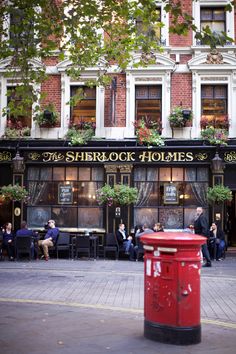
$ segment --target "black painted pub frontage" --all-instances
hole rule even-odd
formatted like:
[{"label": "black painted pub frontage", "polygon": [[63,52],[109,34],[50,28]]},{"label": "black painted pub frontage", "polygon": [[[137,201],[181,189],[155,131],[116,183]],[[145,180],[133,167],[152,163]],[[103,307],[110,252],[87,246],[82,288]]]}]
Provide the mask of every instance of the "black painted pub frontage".
[{"label": "black painted pub frontage", "polygon": [[[131,231],[137,225],[145,223],[152,227],[155,222],[161,222],[166,229],[184,229],[193,222],[196,206],[202,206],[211,223],[215,218],[220,218],[227,236],[229,245],[236,245],[236,145],[231,142],[227,147],[219,147],[203,145],[202,141],[168,141],[164,147],[147,147],[139,146],[133,141],[122,142],[114,141],[95,142],[83,147],[70,147],[63,141],[17,141],[3,140],[0,144],[0,186],[16,183],[24,185],[29,192],[30,197],[27,204],[16,202],[7,203],[0,201],[0,225],[12,220],[15,229],[19,228],[20,222],[26,219],[30,228],[41,230],[49,218],[55,219],[57,226],[62,230],[98,230],[106,232],[114,232],[120,222],[125,222],[127,230]],[[137,187],[138,191],[138,199],[135,205],[127,206],[99,206],[96,197],[96,190],[102,187],[105,183],[112,185],[119,183]],[[219,206],[213,207],[208,204],[206,196],[207,188],[216,183],[223,183],[233,191],[233,200],[223,207]],[[19,173],[12,168],[12,160],[15,156],[17,151],[24,160],[24,170]],[[217,156],[222,162],[222,168],[215,170],[213,166],[213,161]]]}]

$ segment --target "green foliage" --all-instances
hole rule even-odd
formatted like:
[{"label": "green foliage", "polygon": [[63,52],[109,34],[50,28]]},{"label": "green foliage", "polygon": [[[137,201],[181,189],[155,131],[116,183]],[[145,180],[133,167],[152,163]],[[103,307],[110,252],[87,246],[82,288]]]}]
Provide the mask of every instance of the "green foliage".
[{"label": "green foliage", "polygon": [[[44,110],[40,111],[41,110],[36,110],[36,112],[34,118],[33,118],[36,123],[40,126],[45,126],[54,127],[58,122],[58,112],[57,112],[53,103],[49,103],[48,105],[44,106]],[[47,112],[47,114],[44,113]]]},{"label": "green foliage", "polygon": [[100,205],[105,204],[109,206],[113,206],[113,203],[117,203],[119,205],[129,205],[136,202],[138,197],[138,192],[137,188],[131,187],[130,187],[126,185],[115,184],[114,187],[109,186],[111,185],[106,184],[104,186],[96,191],[97,199],[98,204]]},{"label": "green foliage", "polygon": [[[163,23],[159,19],[156,12],[156,0],[124,0],[120,1],[112,0],[105,1],[89,0],[65,0],[61,1],[51,0],[15,0],[11,1],[4,0],[0,1],[0,32],[1,36],[0,49],[0,60],[9,58],[9,62],[7,76],[19,83],[16,89],[17,93],[16,97],[12,99],[9,107],[12,114],[19,116],[40,99],[40,85],[46,78],[44,60],[53,56],[58,55],[61,61],[67,58],[72,62],[67,73],[73,77],[78,78],[83,70],[89,67],[100,66],[100,70],[95,84],[107,84],[110,78],[108,74],[109,68],[116,62],[120,71],[125,70],[132,61],[133,53],[138,51],[141,55],[139,61],[133,64],[134,67],[147,65],[155,61],[155,57],[151,54],[162,50],[156,29],[163,27]],[[196,34],[196,38],[213,47],[217,44],[223,45],[231,39],[223,31],[218,37],[207,28],[201,31],[197,30],[192,16],[185,12],[183,6],[184,2],[173,0],[162,0],[166,12],[170,14],[171,21],[170,32],[180,35],[186,35],[190,29]],[[136,19],[140,20],[144,27],[151,29],[145,34],[141,33],[136,25]],[[11,27],[11,36],[8,35],[8,29],[5,25],[11,15],[16,19]],[[232,11],[232,2],[226,5],[225,11]]]},{"label": "green foliage", "polygon": [[174,108],[173,109],[170,115],[169,114],[169,118],[170,126],[173,127],[185,127],[187,123],[192,121],[192,113],[186,118],[183,113],[183,107],[180,107],[178,106]]},{"label": "green foliage", "polygon": [[229,188],[222,185],[216,185],[212,187],[208,187],[207,193],[207,197],[208,201],[212,204],[220,204],[225,202],[226,201],[231,201],[232,199],[232,192]]},{"label": "green foliage", "polygon": [[88,141],[90,141],[94,135],[94,131],[92,128],[84,129],[76,129],[76,127],[69,128],[66,136],[70,141],[70,144],[74,146],[79,145],[86,145]]},{"label": "green foliage", "polygon": [[227,144],[228,136],[228,132],[226,129],[216,128],[212,126],[207,126],[206,128],[201,130],[201,135],[202,139],[207,140],[210,144],[214,145],[218,145],[225,146],[229,144]]},{"label": "green foliage", "polygon": [[21,186],[17,184],[13,185],[10,184],[6,186],[2,186],[0,189],[0,194],[3,198],[4,200],[9,201],[20,201],[27,202],[28,198],[28,191],[24,188],[26,187],[21,187]]},{"label": "green foliage", "polygon": [[29,127],[24,127],[20,129],[15,128],[11,128],[7,127],[5,130],[4,137],[7,138],[13,139],[17,139],[21,137],[29,137],[31,132]]}]

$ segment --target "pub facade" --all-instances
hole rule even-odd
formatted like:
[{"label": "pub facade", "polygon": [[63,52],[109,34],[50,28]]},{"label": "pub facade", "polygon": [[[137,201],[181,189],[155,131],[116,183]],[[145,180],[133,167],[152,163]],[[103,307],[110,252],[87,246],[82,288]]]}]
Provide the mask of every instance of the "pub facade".
[{"label": "pub facade", "polygon": [[[26,219],[31,228],[41,229],[49,218],[56,219],[56,224],[63,230],[102,230],[106,232],[114,232],[119,222],[124,222],[130,232],[137,225],[146,223],[151,227],[157,221],[161,222],[166,229],[184,229],[193,222],[196,206],[202,206],[210,221],[218,217],[222,220],[230,242],[236,245],[236,181],[236,120],[234,114],[236,110],[236,46],[231,43],[214,51],[198,42],[191,32],[185,37],[168,34],[169,15],[164,13],[163,4],[156,3],[166,27],[160,30],[163,46],[163,53],[155,53],[155,62],[143,68],[136,68],[135,64],[140,55],[136,52],[132,62],[125,72],[111,70],[111,83],[106,86],[91,87],[88,82],[97,76],[104,63],[84,71],[79,80],[69,76],[67,70],[71,64],[69,60],[60,61],[57,56],[51,58],[50,63],[42,63],[36,60],[32,64],[36,69],[46,64],[49,79],[41,85],[41,90],[47,93],[47,101],[53,103],[58,113],[58,124],[53,127],[40,127],[31,115],[20,118],[24,127],[29,128],[29,136],[13,138],[5,133],[9,127],[9,117],[2,114],[0,121],[0,164],[1,168],[0,186],[12,183],[19,183],[25,185],[30,195],[28,203],[23,205],[16,202],[0,205],[0,224],[12,220],[17,229],[22,219]],[[185,2],[186,11],[194,16],[197,27],[210,25],[212,29],[225,30],[229,37],[235,38],[235,18],[234,11],[227,13],[223,10],[228,0],[193,2],[189,0]],[[138,187],[138,200],[133,206],[100,206],[96,199],[96,191],[106,183],[113,185],[118,183]],[[164,146],[148,146],[139,144],[136,135],[135,122],[143,120],[156,122],[165,143]],[[208,187],[219,182],[225,184],[233,191],[233,200],[222,209],[212,208],[207,201],[206,194]],[[200,137],[204,126],[212,125],[217,120],[227,122],[228,146],[214,146]],[[92,124],[94,128],[94,137],[86,144],[73,146],[68,138],[67,133],[71,125]],[[0,64],[0,107],[2,112],[11,97],[10,93],[17,83],[5,75],[10,61],[4,59]],[[181,128],[172,128],[168,117],[176,106],[191,113],[191,123]],[[12,169],[12,162],[17,152],[23,157],[24,167],[20,172]],[[80,89],[83,93],[83,99],[72,107],[68,103]],[[214,170],[213,161],[218,155],[222,165],[218,170]]]}]

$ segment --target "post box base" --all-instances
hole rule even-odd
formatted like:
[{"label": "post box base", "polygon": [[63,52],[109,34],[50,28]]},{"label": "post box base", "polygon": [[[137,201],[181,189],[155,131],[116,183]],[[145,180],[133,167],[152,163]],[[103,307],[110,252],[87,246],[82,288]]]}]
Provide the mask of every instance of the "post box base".
[{"label": "post box base", "polygon": [[144,336],[149,339],[157,341],[164,343],[180,345],[187,345],[196,344],[201,342],[201,325],[193,327],[173,327],[159,324],[148,321],[145,320],[144,325]]}]

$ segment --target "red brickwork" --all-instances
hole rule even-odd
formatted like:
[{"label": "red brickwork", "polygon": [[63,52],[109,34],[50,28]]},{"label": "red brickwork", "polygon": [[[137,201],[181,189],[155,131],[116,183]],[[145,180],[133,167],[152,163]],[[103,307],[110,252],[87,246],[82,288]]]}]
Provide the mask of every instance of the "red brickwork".
[{"label": "red brickwork", "polygon": [[43,62],[45,65],[50,66],[54,66],[58,64],[59,62],[59,60],[57,56],[52,57],[46,58],[45,58]]},{"label": "red brickwork", "polygon": [[46,96],[43,100],[43,105],[45,105],[49,103],[50,102],[54,103],[56,109],[59,113],[60,115],[61,109],[61,76],[59,75],[49,75],[47,80],[42,84],[42,92],[46,94]]},{"label": "red brickwork", "polygon": [[[182,47],[191,46],[192,44],[192,31],[190,30],[187,35],[188,36],[181,36],[174,34],[170,34],[170,36],[169,40],[170,46],[175,46],[179,47],[184,46]],[[187,14],[192,15],[192,0],[186,0],[182,2],[182,11]],[[170,25],[171,23],[171,15],[170,17]]]},{"label": "red brickwork", "polygon": [[125,84],[126,78],[125,74],[118,74],[120,75],[116,75],[117,81],[116,99],[115,108],[116,115],[115,117],[115,121],[113,120],[112,122],[111,107],[111,101],[112,93],[111,86],[106,87],[105,92],[105,127],[125,127],[126,123],[126,89]]},{"label": "red brickwork", "polygon": [[182,74],[175,73],[173,75],[172,73],[171,84],[171,108],[182,105],[183,108],[191,108],[192,106],[192,80],[191,73]]}]

